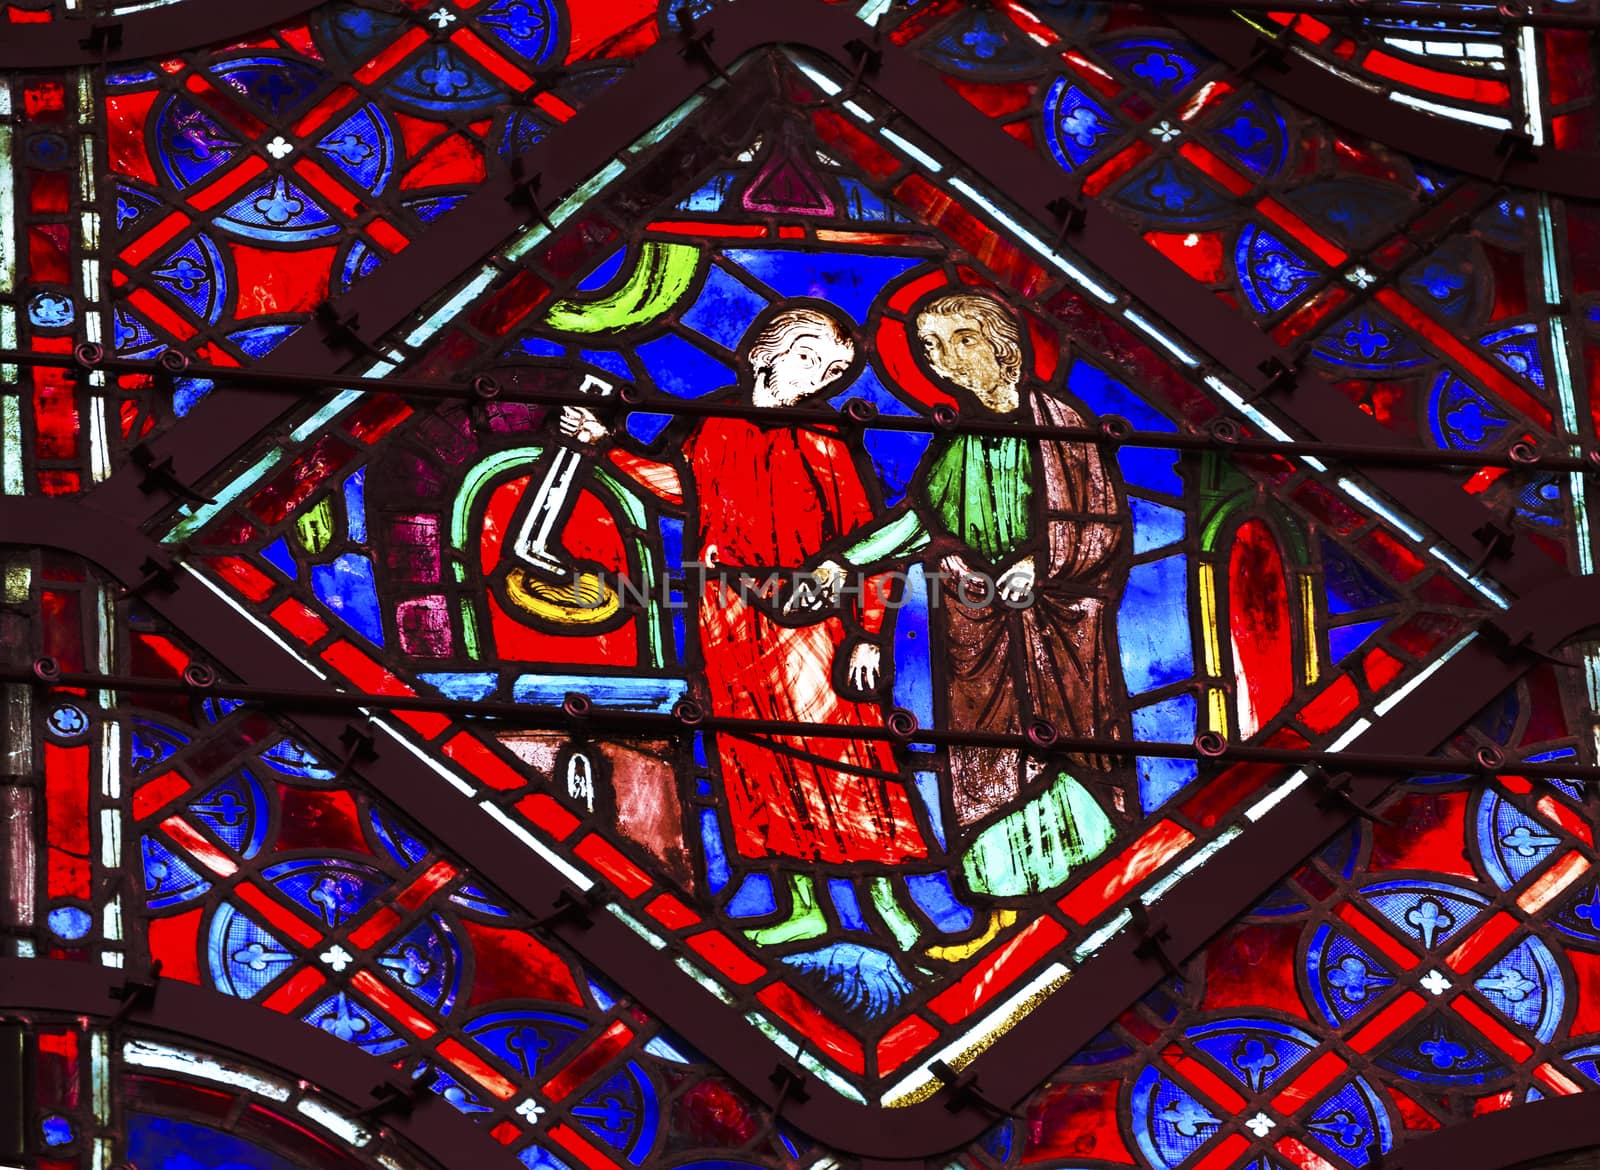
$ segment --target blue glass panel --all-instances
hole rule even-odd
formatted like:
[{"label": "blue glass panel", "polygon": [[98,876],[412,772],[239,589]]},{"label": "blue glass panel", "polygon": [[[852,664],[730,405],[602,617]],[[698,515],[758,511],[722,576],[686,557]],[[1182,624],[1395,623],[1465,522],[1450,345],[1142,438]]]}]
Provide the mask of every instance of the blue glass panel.
[{"label": "blue glass panel", "polygon": [[546,64],[561,43],[561,8],[550,0],[498,0],[494,4],[478,14],[477,21],[509,49],[533,65]]},{"label": "blue glass panel", "polygon": [[1240,103],[1231,119],[1218,125],[1209,135],[1224,154],[1230,155],[1256,174],[1262,176],[1275,175],[1282,167],[1287,156],[1288,142],[1287,128],[1282,115],[1260,90],[1254,90],[1256,96]]},{"label": "blue glass panel", "polygon": [[539,1146],[530,1146],[518,1153],[518,1158],[528,1170],[571,1170],[566,1164],[543,1148]]},{"label": "blue glass panel", "polygon": [[1512,372],[1526,378],[1543,391],[1546,385],[1538,328],[1534,323],[1524,323],[1486,334],[1479,343]]},{"label": "blue glass panel", "polygon": [[876,192],[854,179],[840,179],[844,196],[840,209],[846,217],[869,222],[910,222],[910,218],[891,202],[880,197]]},{"label": "blue glass panel", "polygon": [[1348,613],[1395,601],[1395,594],[1373,573],[1332,540],[1322,537],[1321,544],[1324,579],[1330,612],[1336,615]]},{"label": "blue glass panel", "polygon": [[441,195],[403,201],[402,205],[409,210],[425,223],[430,223],[440,218],[465,200],[465,195]]},{"label": "blue glass panel", "polygon": [[1120,126],[1106,110],[1077,87],[1069,84],[1066,78],[1058,78],[1047,92],[1043,107],[1043,120],[1049,147],[1058,164],[1069,172],[1097,154],[1101,149],[1119,136]]},{"label": "blue glass panel", "polygon": [[726,886],[731,877],[728,861],[716,812],[712,809],[707,808],[700,811],[700,833],[706,868],[708,886],[713,894],[718,893]]},{"label": "blue glass panel", "polygon": [[956,73],[1003,77],[1035,69],[1036,49],[1015,23],[1000,12],[983,8],[967,7],[940,28],[933,38],[920,47],[922,54],[942,69]]},{"label": "blue glass panel", "polygon": [[298,1170],[293,1163],[252,1143],[244,1137],[219,1131],[195,1122],[130,1111],[124,1118],[127,1141],[126,1162],[149,1170]]},{"label": "blue glass panel", "polygon": [[292,580],[298,576],[298,564],[284,537],[280,537],[261,549],[261,555],[270,563]]},{"label": "blue glass panel", "polygon": [[197,898],[210,889],[210,884],[185,860],[156,838],[147,836],[141,838],[141,857],[145,902],[150,909],[158,910]]},{"label": "blue glass panel", "polygon": [[732,370],[700,348],[674,333],[639,345],[635,351],[657,387],[664,392],[686,398],[697,398],[732,385],[736,379]]},{"label": "blue glass panel", "polygon": [[682,317],[683,323],[728,350],[736,350],[741,339],[751,323],[769,302],[718,265],[712,264],[708,269],[704,284],[695,302]]},{"label": "blue glass panel", "polygon": [[249,239],[279,244],[297,244],[336,235],[341,231],[341,224],[305,187],[290,181],[284,174],[275,174],[249,190],[221,213],[214,222],[218,228]]},{"label": "blue glass panel", "polygon": [[209,323],[216,323],[229,296],[226,267],[216,246],[207,236],[193,236],[165,258],[160,265],[149,270],[149,275],[180,301],[196,316]]},{"label": "blue glass panel", "polygon": [[1343,931],[1323,924],[1313,935],[1305,961],[1307,974],[1318,1009],[1329,1023],[1337,1027],[1360,1014],[1379,1000],[1394,981],[1391,967],[1366,946]]},{"label": "blue glass panel", "polygon": [[579,352],[582,360],[594,366],[601,371],[630,382],[634,380],[634,373],[622,354],[613,351],[591,350],[583,350]]},{"label": "blue glass panel", "polygon": [[1413,299],[1432,308],[1440,317],[1455,323],[1462,323],[1475,314],[1480,286],[1473,272],[1472,253],[1464,240],[1452,240],[1434,251],[1429,257],[1408,269],[1402,277],[1402,283],[1411,293]]},{"label": "blue glass panel", "polygon": [[455,50],[448,42],[434,41],[431,48],[413,58],[405,72],[391,80],[387,88],[390,96],[428,111],[454,115],[487,114],[505,97],[501,88],[464,54]]},{"label": "blue glass panel", "polygon": [[1360,647],[1370,636],[1378,631],[1385,624],[1383,619],[1329,628],[1330,655],[1336,663]]},{"label": "blue glass panel", "polygon": [[352,861],[329,859],[303,859],[276,864],[263,870],[262,876],[284,894],[329,928],[340,926],[358,914],[362,908],[391,885],[391,879],[373,867]]},{"label": "blue glass panel", "polygon": [[848,942],[839,942],[812,951],[784,956],[782,962],[802,975],[850,1012],[871,1019],[884,1014],[895,1006],[914,989],[891,956],[880,950]]},{"label": "blue glass panel", "polygon": [[228,338],[245,353],[253,357],[263,357],[298,329],[299,325],[277,324],[254,327],[229,333]]},{"label": "blue glass panel", "polygon": [[927,915],[937,928],[947,933],[961,933],[971,928],[975,916],[972,909],[962,904],[951,887],[948,874],[943,871],[925,874],[913,874],[906,877],[907,886],[913,900]]},{"label": "blue glass panel", "polygon": [[279,772],[304,779],[317,780],[331,780],[336,771],[322,763],[316,755],[293,739],[284,739],[261,754],[262,760]]},{"label": "blue glass panel", "polygon": [[673,422],[673,416],[668,414],[652,414],[633,412],[628,415],[625,425],[629,434],[642,444],[650,444]]},{"label": "blue glass panel", "polygon": [[173,409],[177,417],[185,417],[194,406],[214,389],[215,383],[209,379],[191,378],[175,379],[173,394]]},{"label": "blue glass panel", "polygon": [[1129,693],[1137,694],[1193,676],[1192,648],[1188,626],[1188,578],[1186,557],[1175,556],[1131,567],[1118,614],[1118,639],[1123,669]]},{"label": "blue glass panel", "polygon": [[302,1018],[307,1022],[344,1041],[355,1044],[364,1050],[375,1055],[381,1055],[396,1051],[406,1046],[407,1040],[365,1007],[360,1000],[341,992],[321,1002]]},{"label": "blue glass panel", "polygon": [[261,785],[247,770],[239,770],[188,804],[188,809],[210,830],[233,850],[245,857],[252,857],[260,850],[268,830],[269,810],[266,794]]},{"label": "blue glass panel", "polygon": [[348,553],[337,556],[331,564],[311,566],[312,585],[316,596],[336,614],[375,645],[383,645],[383,625],[372,564],[369,558],[358,554]]},{"label": "blue glass panel", "polygon": [[728,915],[740,918],[765,916],[776,912],[777,906],[771,879],[764,874],[752,874],[747,876],[728,902],[726,907]]},{"label": "blue glass panel", "polygon": [[1393,1140],[1387,1101],[1379,1096],[1365,1081],[1357,1079],[1345,1083],[1318,1105],[1305,1127],[1310,1140],[1360,1169],[1379,1161],[1389,1149]]},{"label": "blue glass panel", "polygon": [[1128,503],[1133,522],[1133,551],[1137,554],[1163,548],[1182,539],[1185,533],[1186,519],[1183,511],[1132,496]]},{"label": "blue glass panel", "polygon": [[848,879],[831,879],[828,884],[829,892],[841,926],[845,929],[866,932],[871,930],[864,916],[853,883]]},{"label": "blue glass panel", "polygon": [[1171,96],[1187,88],[1197,75],[1198,67],[1192,56],[1193,51],[1162,38],[1136,37],[1118,42],[1106,48],[1106,55],[1139,84],[1163,96]]},{"label": "blue glass panel", "polygon": [[1299,297],[1318,277],[1318,273],[1286,243],[1255,225],[1247,224],[1241,231],[1235,251],[1235,265],[1241,287],[1254,309],[1263,314],[1276,313]]},{"label": "blue glass panel", "polygon": [[529,675],[518,676],[513,683],[513,702],[560,706],[568,693],[584,692],[596,705],[636,710],[670,711],[687,691],[687,681],[677,678],[650,678],[592,675]]},{"label": "blue glass panel", "polygon": [[500,675],[492,672],[436,672],[419,674],[421,679],[450,699],[469,701],[480,701],[489,697],[498,688]]},{"label": "blue glass panel", "polygon": [[459,947],[452,932],[439,915],[434,914],[421,921],[377,959],[377,965],[390,980],[420,1000],[445,1013],[453,1007],[459,982],[461,958]]},{"label": "blue glass panel", "polygon": [[532,1010],[492,1012],[475,1020],[465,1030],[471,1039],[525,1077],[532,1079],[556,1061],[587,1030],[587,1022],[580,1018],[557,1012]]},{"label": "blue glass panel", "polygon": [[241,999],[250,999],[297,961],[297,955],[270,931],[255,922],[229,903],[222,903],[213,916],[207,939],[207,954],[210,976],[217,991]]},{"label": "blue glass panel", "polygon": [[395,152],[394,138],[387,121],[372,105],[361,107],[318,141],[316,150],[359,186],[375,194],[381,192],[392,175]]},{"label": "blue glass panel", "polygon": [[773,249],[735,249],[725,253],[728,257],[782,297],[813,297],[827,300],[850,315],[856,322],[864,324],[873,301],[888,282],[922,261],[913,258],[855,253],[804,252]]},{"label": "blue glass panel", "polygon": [[1318,336],[1313,353],[1324,360],[1359,372],[1390,373],[1412,368],[1430,360],[1429,355],[1418,345],[1410,331],[1376,312],[1364,309],[1345,316]]},{"label": "blue glass panel", "polygon": [[[1131,712],[1135,740],[1157,742],[1192,743],[1197,729],[1197,702],[1193,695],[1183,694]],[[1139,757],[1137,763],[1142,811],[1147,813],[1162,805],[1198,776],[1198,763],[1193,760],[1152,757]]]},{"label": "blue glass panel", "polygon": [[946,838],[942,818],[942,808],[938,773],[931,771],[918,770],[912,774],[913,785],[927,813],[934,838],[941,849],[946,848]]},{"label": "blue glass panel", "polygon": [[1161,157],[1136,172],[1116,193],[1115,199],[1126,206],[1165,223],[1192,225],[1208,222],[1232,211],[1232,205],[1195,171],[1178,166],[1172,159]]},{"label": "blue glass panel", "polygon": [[49,912],[47,918],[51,931],[60,938],[68,940],[78,940],[87,936],[93,924],[93,919],[88,911],[78,906],[65,905],[52,908]]},{"label": "blue glass panel", "polygon": [[931,654],[929,635],[929,604],[925,570],[921,564],[913,564],[907,567],[901,604],[892,612],[893,704],[914,713],[921,728],[934,726]]},{"label": "blue glass panel", "polygon": [[362,468],[346,478],[343,486],[346,509],[348,538],[352,543],[364,543],[368,540],[364,486],[366,469]]},{"label": "blue glass panel", "polygon": [[621,269],[624,260],[628,254],[628,248],[619,247],[595,265],[577,284],[576,288],[581,291],[596,291],[608,285]]},{"label": "blue glass panel", "polygon": [[[1174,422],[1095,365],[1083,360],[1076,360],[1067,373],[1067,388],[1095,415],[1115,415],[1126,419],[1135,429],[1174,433],[1178,429]],[[1124,447],[1118,451],[1118,462],[1128,485],[1179,496],[1184,488],[1176,470],[1178,455],[1175,451]]]},{"label": "blue glass panel", "polygon": [[676,205],[678,210],[691,212],[712,213],[719,211],[724,201],[737,178],[733,172],[722,172],[712,177],[707,183]]},{"label": "blue glass panel", "polygon": [[657,1097],[649,1078],[637,1064],[630,1062],[625,1068],[591,1092],[577,1105],[572,1108],[572,1116],[601,1141],[624,1154],[632,1165],[641,1165],[653,1145],[659,1121]]}]

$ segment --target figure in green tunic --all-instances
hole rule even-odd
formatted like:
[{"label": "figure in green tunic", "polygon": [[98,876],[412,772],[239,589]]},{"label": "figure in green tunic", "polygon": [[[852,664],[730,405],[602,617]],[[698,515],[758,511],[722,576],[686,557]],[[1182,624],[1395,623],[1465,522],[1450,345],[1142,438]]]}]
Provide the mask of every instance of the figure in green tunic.
[{"label": "figure in green tunic", "polygon": [[[1097,445],[1005,434],[967,433],[934,439],[904,504],[827,552],[816,573],[824,588],[851,569],[871,571],[919,559],[942,570],[944,590],[929,606],[934,662],[944,664],[950,683],[938,721],[948,728],[1018,734],[1043,719],[1064,736],[1121,736],[1110,665],[1113,646],[1105,600],[1118,592],[1113,576],[1128,520]],[[949,748],[950,797],[962,867],[972,891],[1003,899],[1058,888],[1078,866],[1102,853],[1116,832],[1102,800],[1122,810],[1122,789],[1108,782],[1103,756],[1045,757],[1012,749],[956,745]],[[972,401],[965,416],[1061,427],[1085,425],[1078,410],[1040,385],[1023,385],[1023,349],[1017,321],[1000,301],[981,292],[962,291],[938,296],[917,316],[917,330],[934,373]]]}]

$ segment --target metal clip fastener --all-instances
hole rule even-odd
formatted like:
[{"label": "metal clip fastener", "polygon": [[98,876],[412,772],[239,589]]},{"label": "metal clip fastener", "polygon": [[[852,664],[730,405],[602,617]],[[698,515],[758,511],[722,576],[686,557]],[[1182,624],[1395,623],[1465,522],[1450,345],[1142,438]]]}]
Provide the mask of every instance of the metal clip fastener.
[{"label": "metal clip fastener", "polygon": [[1151,920],[1147,907],[1140,903],[1135,903],[1129,910],[1132,929],[1140,937],[1134,948],[1134,954],[1140,959],[1156,961],[1169,976],[1181,980],[1183,976],[1182,969],[1166,948],[1172,939],[1170,929],[1163,923]]},{"label": "metal clip fastener", "polygon": [[143,473],[139,488],[148,495],[162,489],[172,496],[198,504],[210,504],[216,501],[184,482],[177,476],[171,456],[158,460],[147,445],[140,443],[129,452],[132,463]]},{"label": "metal clip fastener", "polygon": [[148,1007],[153,1001],[158,989],[158,979],[163,963],[157,959],[151,964],[148,975],[142,978],[128,977],[119,985],[110,990],[111,997],[120,1001],[120,1005],[110,1016],[109,1022],[114,1025],[120,1022],[133,1012]]}]

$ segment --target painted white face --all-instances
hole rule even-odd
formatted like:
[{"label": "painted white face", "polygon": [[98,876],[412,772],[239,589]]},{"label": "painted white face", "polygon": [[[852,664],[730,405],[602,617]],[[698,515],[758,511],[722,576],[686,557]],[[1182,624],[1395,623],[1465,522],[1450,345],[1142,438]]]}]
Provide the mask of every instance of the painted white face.
[{"label": "painted white face", "polygon": [[930,364],[936,373],[973,394],[983,405],[996,412],[1005,413],[1016,408],[1019,400],[1016,382],[1004,371],[994,347],[975,318],[964,314],[940,314],[928,312],[918,316],[917,328]]},{"label": "painted white face", "polygon": [[754,388],[753,400],[757,406],[792,406],[808,399],[839,378],[848,370],[852,354],[827,334],[803,332],[796,334],[785,348],[774,355]]}]

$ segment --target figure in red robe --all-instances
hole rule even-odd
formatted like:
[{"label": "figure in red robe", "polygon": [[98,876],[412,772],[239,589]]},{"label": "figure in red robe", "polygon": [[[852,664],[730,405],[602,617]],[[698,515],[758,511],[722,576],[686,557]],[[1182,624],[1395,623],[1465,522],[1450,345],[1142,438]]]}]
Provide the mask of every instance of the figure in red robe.
[{"label": "figure in red robe", "polygon": [[[885,603],[877,582],[868,581],[852,611],[808,625],[785,624],[771,602],[753,594],[771,570],[803,565],[827,545],[873,520],[870,501],[850,447],[833,428],[712,417],[696,421],[666,461],[614,447],[608,458],[643,487],[693,518],[698,562],[708,571],[698,596],[697,627],[707,697],[714,716],[882,728],[881,707],[841,695],[840,688],[865,694],[878,684]],[[884,741],[844,737],[722,732],[715,739],[736,849],[745,858],[786,858],[800,863],[789,874],[794,912],[782,923],[748,933],[761,944],[817,937],[828,928],[813,883],[816,868],[866,863],[890,868],[928,852],[891,750]],[[751,326],[742,345],[753,380],[743,399],[759,407],[790,407],[815,398],[851,371],[855,342],[830,307],[819,303],[785,309]],[[591,411],[569,407],[563,412],[562,430],[584,442],[595,443],[608,433]]]}]

